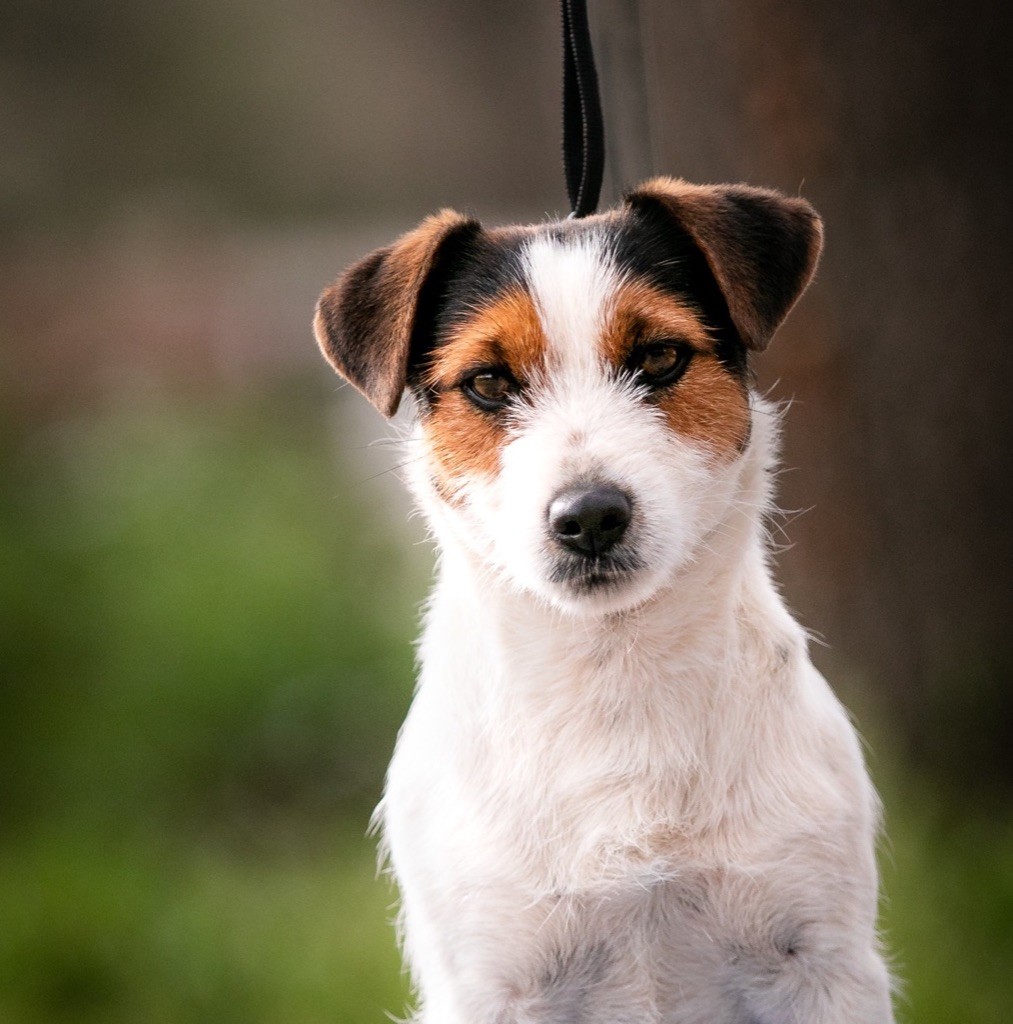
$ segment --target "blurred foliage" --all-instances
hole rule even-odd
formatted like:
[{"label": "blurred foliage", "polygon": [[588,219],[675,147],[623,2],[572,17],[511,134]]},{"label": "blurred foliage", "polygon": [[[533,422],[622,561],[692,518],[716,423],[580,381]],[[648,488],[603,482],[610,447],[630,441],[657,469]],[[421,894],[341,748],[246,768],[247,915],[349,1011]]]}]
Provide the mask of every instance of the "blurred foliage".
[{"label": "blurred foliage", "polygon": [[344,438],[311,389],[297,386],[213,408],[163,404],[149,395],[129,406],[5,440],[0,481],[0,638],[0,778],[3,829],[0,839],[0,1021],[358,1021],[403,1008],[405,997],[388,920],[391,894],[375,877],[373,844],[361,838],[410,691],[415,608],[423,588],[424,560],[406,561],[403,529],[375,514],[376,493],[340,471]]},{"label": "blurred foliage", "polygon": [[294,392],[221,409],[144,406],[51,427],[8,453],[0,496],[0,601],[5,609],[1,637],[6,679],[0,710],[0,737],[6,769],[0,783],[9,818],[48,811],[132,822],[138,813],[158,820],[214,829],[226,818],[261,818],[265,809],[300,807],[329,811],[373,800],[410,687],[414,604],[421,595],[422,576],[408,574],[399,529],[393,540],[362,492],[339,476],[321,407]]}]

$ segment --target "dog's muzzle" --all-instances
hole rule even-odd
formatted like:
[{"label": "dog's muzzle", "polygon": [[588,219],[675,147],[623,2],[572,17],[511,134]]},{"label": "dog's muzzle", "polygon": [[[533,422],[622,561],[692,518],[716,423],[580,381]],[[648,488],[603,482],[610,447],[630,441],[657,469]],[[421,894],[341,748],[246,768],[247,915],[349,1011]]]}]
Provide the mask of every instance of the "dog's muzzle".
[{"label": "dog's muzzle", "polygon": [[634,573],[643,568],[643,563],[635,551],[626,542],[634,513],[632,496],[608,481],[592,481],[569,487],[558,494],[549,505],[546,516],[548,533],[556,545],[557,553],[550,575],[551,581],[579,594],[587,594],[619,586]]}]

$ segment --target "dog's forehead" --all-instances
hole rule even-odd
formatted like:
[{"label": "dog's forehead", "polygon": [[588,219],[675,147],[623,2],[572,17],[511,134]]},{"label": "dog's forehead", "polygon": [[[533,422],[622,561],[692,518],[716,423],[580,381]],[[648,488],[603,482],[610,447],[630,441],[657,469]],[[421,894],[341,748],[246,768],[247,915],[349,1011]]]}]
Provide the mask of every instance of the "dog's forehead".
[{"label": "dog's forehead", "polygon": [[475,316],[500,302],[504,296],[522,294],[529,296],[549,334],[560,334],[561,321],[582,317],[584,341],[590,341],[602,309],[622,283],[638,282],[675,296],[692,307],[698,307],[699,255],[684,235],[625,209],[579,219],[571,219],[527,226],[510,226],[480,231],[458,249],[437,317],[437,344]]},{"label": "dog's forehead", "polygon": [[593,255],[623,277],[637,277],[663,288],[684,292],[692,287],[690,270],[694,249],[685,234],[628,210],[619,210],[580,219],[574,218],[537,225],[494,228],[480,233],[464,253],[458,268],[460,284],[486,296],[514,285],[528,283],[533,268],[530,256],[534,252],[564,256],[574,253]]}]

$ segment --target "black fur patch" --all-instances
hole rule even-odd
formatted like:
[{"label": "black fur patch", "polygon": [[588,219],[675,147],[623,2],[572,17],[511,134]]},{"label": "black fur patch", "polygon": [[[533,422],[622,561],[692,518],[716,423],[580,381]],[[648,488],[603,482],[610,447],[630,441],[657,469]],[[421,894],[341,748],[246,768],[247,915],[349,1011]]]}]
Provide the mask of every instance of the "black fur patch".
[{"label": "black fur patch", "polygon": [[490,302],[513,286],[523,285],[520,254],[522,243],[530,234],[501,228],[460,238],[456,245],[445,247],[438,266],[430,277],[423,300],[425,316],[420,316],[413,342],[408,382],[424,413],[436,397],[421,386],[429,358],[446,339],[453,328],[477,308]]},{"label": "black fur patch", "polygon": [[629,208],[644,217],[660,217],[674,234],[686,235],[701,253],[721,293],[736,334],[744,345],[755,350],[762,350],[807,285],[815,269],[822,246],[822,226],[819,217],[806,201],[767,190],[742,185],[698,186],[673,179],[660,178],[643,184],[626,198]]},{"label": "black fur patch", "polygon": [[747,350],[733,325],[725,299],[703,255],[686,232],[676,226],[655,207],[633,208],[623,217],[615,234],[615,255],[618,265],[694,306],[716,340],[716,354],[721,362],[737,376],[745,378],[748,369]]}]

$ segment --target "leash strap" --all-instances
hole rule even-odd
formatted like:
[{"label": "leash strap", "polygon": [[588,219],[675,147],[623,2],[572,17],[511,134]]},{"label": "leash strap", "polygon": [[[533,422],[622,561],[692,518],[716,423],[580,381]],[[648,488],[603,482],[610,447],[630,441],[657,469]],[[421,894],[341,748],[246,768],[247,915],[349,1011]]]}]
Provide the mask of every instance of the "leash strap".
[{"label": "leash strap", "polygon": [[563,37],[563,157],[566,186],[573,217],[581,218],[594,213],[598,204],[602,185],[605,157],[603,122],[598,83],[588,22],[586,0],[561,0]]}]

